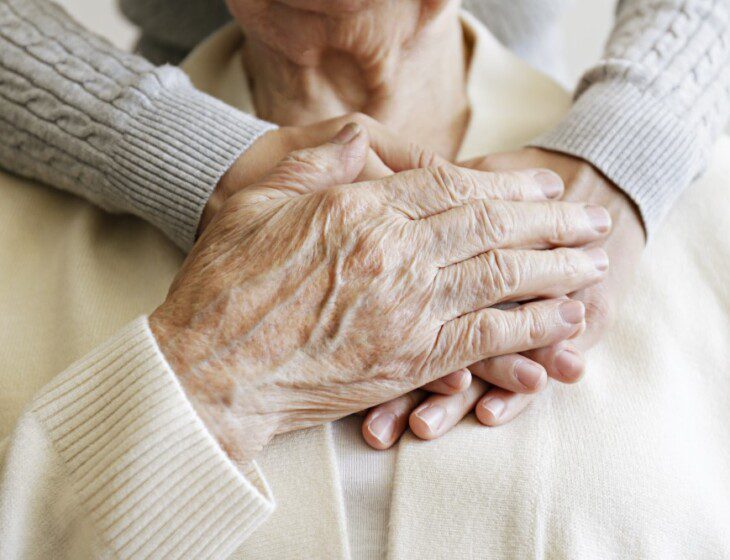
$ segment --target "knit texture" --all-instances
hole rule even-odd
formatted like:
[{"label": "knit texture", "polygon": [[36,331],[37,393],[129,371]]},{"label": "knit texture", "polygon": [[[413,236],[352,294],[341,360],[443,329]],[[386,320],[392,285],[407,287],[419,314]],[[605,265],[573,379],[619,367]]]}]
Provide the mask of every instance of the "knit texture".
[{"label": "knit texture", "polygon": [[184,73],[170,66],[157,68],[140,57],[122,52],[78,25],[56,4],[42,0],[1,0],[0,7],[0,165],[5,169],[78,194],[112,212],[129,212],[154,224],[184,250],[192,245],[203,209],[218,181],[240,153],[272,126],[235,110],[195,90]]},{"label": "knit texture", "polygon": [[[370,451],[371,463],[325,426],[275,437],[256,458],[279,506],[253,533],[253,527],[269,513],[270,499],[254,514],[265,493],[256,473],[233,473],[211,438],[205,435],[155,346],[144,320],[132,321],[163,300],[183,257],[157,231],[138,220],[109,215],[76,197],[0,172],[0,427],[0,436],[13,433],[4,453],[0,442],[0,559],[93,560],[127,558],[355,559],[346,546],[387,543],[388,557],[403,560],[431,558],[730,559],[730,387],[728,383],[730,296],[726,280],[730,275],[730,197],[725,196],[730,168],[730,140],[722,139],[706,176],[671,214],[637,271],[613,330],[590,357],[590,374],[577,386],[554,384],[518,419],[494,430],[483,427],[471,415],[437,441],[423,442],[408,434],[399,442],[393,469],[384,455]],[[470,90],[475,110],[460,156],[513,148],[558,120],[568,106],[567,96],[551,82],[505,53],[485,31],[473,50]],[[394,475],[387,512],[382,508],[383,476]],[[347,517],[374,505],[379,509],[363,522]],[[236,49],[227,56],[197,57],[198,62],[234,60]],[[388,539],[371,537],[387,522]],[[357,466],[366,467],[366,476],[358,478]],[[247,534],[233,555],[226,554]]]},{"label": "knit texture", "polygon": [[[272,126],[224,105],[194,90],[182,72],[170,67],[155,68],[141,58],[121,52],[76,24],[54,3],[42,0],[0,0],[0,167],[79,194],[113,212],[130,212],[158,226],[184,250],[192,244],[203,208],[220,177],[243,150]],[[703,171],[712,144],[730,113],[730,7],[726,0],[626,0],[619,3],[617,22],[603,57],[584,76],[576,92],[576,106],[558,127],[535,140],[534,145],[575,155],[591,162],[636,201],[650,233],[682,190]],[[144,29],[140,49],[157,61],[177,61],[198,42],[229,18],[222,1],[120,0],[123,11]],[[502,42],[540,68],[559,74],[558,22],[567,0],[466,0],[465,6],[479,16]]]},{"label": "knit texture", "polygon": [[603,59],[587,71],[577,89],[573,109],[558,126],[537,139],[535,145],[572,154],[590,162],[627,193],[639,207],[649,234],[661,220],[684,188],[699,176],[706,166],[714,142],[728,120],[730,109],[730,4],[725,0],[627,0],[620,3],[616,24]]},{"label": "knit texture", "polygon": [[[621,0],[618,4],[615,26],[602,58],[585,73],[576,91],[574,108],[556,128],[534,140],[533,145],[577,156],[593,164],[631,197],[640,209],[648,234],[652,232],[685,187],[700,175],[706,165],[713,143],[730,115],[730,4],[725,0]],[[502,43],[540,69],[560,79],[564,72],[559,22],[561,14],[571,5],[570,0],[464,0],[464,7],[476,15]],[[174,0],[121,0],[123,11],[144,30],[140,50],[158,61],[174,61],[198,41],[231,18],[223,9],[208,9],[206,18],[201,16],[201,10],[212,3],[208,0],[192,0],[182,13]],[[173,22],[179,22],[186,31],[198,21],[197,32],[175,33]]]},{"label": "knit texture", "polygon": [[[159,350],[144,318],[140,318],[58,376],[36,397],[26,415],[39,425],[60,460],[67,480],[100,536],[102,547],[111,549],[118,558],[227,558],[271,512],[274,506],[268,488],[252,465],[240,471],[227,457],[197,416]],[[15,436],[26,445],[36,445],[29,439],[34,430],[21,429]],[[15,557],[10,542],[7,557]],[[16,467],[11,454],[10,470]]]}]

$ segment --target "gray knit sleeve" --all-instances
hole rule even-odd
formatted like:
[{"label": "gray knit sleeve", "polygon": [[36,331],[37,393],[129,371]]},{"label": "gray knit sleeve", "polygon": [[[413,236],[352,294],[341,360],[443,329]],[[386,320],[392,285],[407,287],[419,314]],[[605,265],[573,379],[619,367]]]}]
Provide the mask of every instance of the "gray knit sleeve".
[{"label": "gray knit sleeve", "polygon": [[730,2],[723,0],[626,0],[619,3],[615,26],[603,57],[584,75],[576,93],[575,103],[568,115],[556,128],[536,140],[534,145],[575,155],[589,161],[626,192],[639,206],[648,234],[652,231],[685,187],[701,173],[712,151],[712,144],[727,122],[730,111]]},{"label": "gray knit sleeve", "polygon": [[46,0],[0,0],[0,167],[10,171],[80,195],[110,211],[132,213],[157,226],[184,250],[191,247],[203,208],[218,181],[239,154],[272,125],[246,115],[194,89],[183,72],[174,67],[154,67],[140,57],[123,52],[79,26],[58,5]]}]

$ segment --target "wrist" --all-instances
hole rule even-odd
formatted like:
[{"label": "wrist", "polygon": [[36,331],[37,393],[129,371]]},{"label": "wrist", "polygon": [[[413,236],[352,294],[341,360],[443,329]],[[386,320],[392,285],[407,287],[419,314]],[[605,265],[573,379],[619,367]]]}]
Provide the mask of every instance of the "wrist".
[{"label": "wrist", "polygon": [[242,153],[236,158],[217,183],[202,212],[196,235],[198,238],[229,197],[250,185],[255,183],[267,174],[273,166],[293,148],[287,142],[287,129],[275,128],[264,133]]},{"label": "wrist", "polygon": [[224,178],[228,175],[227,171],[216,186],[203,209],[196,233],[196,239],[199,238],[202,233],[207,226],[220,209],[227,197],[225,184],[227,183]]},{"label": "wrist", "polygon": [[244,386],[235,380],[247,377],[239,371],[232,375],[224,361],[218,357],[224,351],[218,352],[211,338],[204,332],[174,326],[166,319],[167,313],[163,304],[148,317],[149,327],[162,354],[183,390],[188,400],[209,432],[233,461],[240,463],[253,460],[258,453],[279,431],[278,417],[268,412],[269,399],[262,398],[254,383]]}]

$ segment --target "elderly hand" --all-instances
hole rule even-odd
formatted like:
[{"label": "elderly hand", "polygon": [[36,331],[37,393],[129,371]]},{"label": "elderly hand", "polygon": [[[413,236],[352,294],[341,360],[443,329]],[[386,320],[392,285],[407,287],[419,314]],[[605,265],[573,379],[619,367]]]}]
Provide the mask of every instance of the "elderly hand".
[{"label": "elderly hand", "polygon": [[586,330],[575,339],[528,352],[497,357],[470,366],[474,381],[462,392],[449,396],[434,396],[427,398],[424,392],[415,392],[370,410],[363,424],[363,434],[367,442],[375,448],[387,448],[395,443],[409,423],[414,434],[424,439],[432,439],[445,433],[473,409],[481,423],[492,426],[505,423],[517,416],[546,385],[548,377],[567,383],[578,382],[584,371],[582,352],[597,342],[609,327],[622,295],[630,284],[645,244],[645,235],[637,208],[629,198],[591,165],[581,159],[532,147],[515,152],[494,155],[467,163],[469,167],[492,171],[539,167],[548,168],[558,173],[565,182],[564,200],[597,204],[609,209],[613,224],[610,234],[592,245],[606,249],[611,261],[611,269],[603,281],[571,294],[572,298],[586,303]]},{"label": "elderly hand", "polygon": [[[317,146],[331,138],[348,123],[356,123],[367,130],[371,148],[357,180],[372,180],[392,175],[394,170],[401,171],[447,163],[435,154],[416,145],[404,141],[373,118],[361,113],[352,113],[339,117],[300,127],[283,127],[269,131],[254,142],[251,147],[238,157],[231,167],[221,178],[204,209],[197,234],[202,232],[228,198],[260,180],[291,152]],[[462,389],[467,379],[465,369],[448,375],[442,380],[437,380],[428,386],[432,390],[446,395]],[[299,180],[296,169],[292,168],[294,182]]]},{"label": "elderly hand", "polygon": [[[229,197],[260,180],[291,152],[317,146],[326,142],[348,123],[353,122],[365,128],[368,132],[371,150],[368,154],[365,165],[358,178],[362,180],[370,180],[384,177],[392,174],[393,170],[399,171],[427,166],[433,162],[445,162],[435,156],[403,141],[388,131],[386,127],[370,117],[359,112],[350,114],[305,126],[282,127],[269,131],[256,140],[249,148],[238,157],[229,169],[221,178],[204,209],[199,226],[198,235],[202,232]],[[424,161],[421,157],[428,157],[429,161]],[[411,161],[412,156],[419,159]]]},{"label": "elderly hand", "polygon": [[[602,282],[570,295],[574,299],[582,301],[586,304],[586,330],[571,343],[562,343],[556,346],[528,353],[530,357],[544,366],[552,378],[565,382],[574,382],[580,379],[584,370],[584,364],[579,351],[589,348],[599,341],[611,324],[622,297],[630,285],[644,249],[646,238],[638,208],[624,193],[602,174],[586,161],[568,155],[535,148],[528,148],[515,152],[491,155],[478,162],[475,168],[483,170],[501,171],[540,166],[548,168],[559,174],[565,183],[564,200],[601,205],[609,211],[613,225],[609,235],[591,245],[606,249],[611,262],[611,269]],[[562,359],[565,349],[571,355],[576,356],[576,360]]]},{"label": "elderly hand", "polygon": [[346,126],[332,143],[290,155],[267,178],[227,199],[186,259],[164,303],[150,316],[150,326],[162,351],[207,427],[234,460],[250,460],[274,435],[330,421],[398,396],[448,373],[491,356],[546,346],[571,337],[583,327],[584,307],[581,303],[551,299],[502,310],[490,307],[500,302],[580,289],[602,278],[603,251],[561,248],[550,251],[517,250],[513,247],[536,246],[549,239],[560,245],[577,245],[600,239],[585,205],[547,200],[546,195],[559,179],[546,172],[484,173],[450,166],[405,172],[378,181],[350,184],[363,169],[369,143],[362,127]]}]

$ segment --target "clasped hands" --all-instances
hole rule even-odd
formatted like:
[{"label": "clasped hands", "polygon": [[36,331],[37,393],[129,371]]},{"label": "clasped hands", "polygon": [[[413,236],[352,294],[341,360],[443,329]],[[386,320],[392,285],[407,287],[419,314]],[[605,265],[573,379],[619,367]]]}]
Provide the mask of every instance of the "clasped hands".
[{"label": "clasped hands", "polygon": [[[391,446],[409,425],[419,437],[438,437],[476,406],[477,418],[489,425],[511,420],[550,377],[570,382],[580,375],[583,360],[568,340],[586,331],[584,304],[563,296],[598,284],[607,274],[608,260],[604,249],[585,246],[605,239],[610,229],[610,215],[599,206],[557,201],[564,191],[559,175],[543,170],[484,172],[451,165],[412,145],[402,147],[395,138],[364,116],[349,117],[360,125],[346,125],[332,141],[311,149],[343,125],[343,119],[265,134],[223,178],[202,221],[202,236],[187,258],[164,303],[150,317],[150,325],[163,352],[202,419],[229,454],[237,460],[250,460],[274,435],[326,422],[369,408],[362,433],[373,447]],[[566,349],[576,357],[570,364],[559,357]],[[506,310],[495,304],[530,301]],[[270,162],[282,160],[272,171]]]}]

